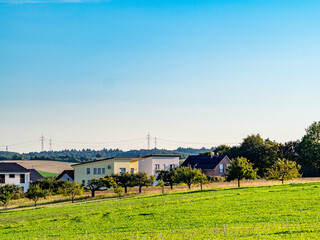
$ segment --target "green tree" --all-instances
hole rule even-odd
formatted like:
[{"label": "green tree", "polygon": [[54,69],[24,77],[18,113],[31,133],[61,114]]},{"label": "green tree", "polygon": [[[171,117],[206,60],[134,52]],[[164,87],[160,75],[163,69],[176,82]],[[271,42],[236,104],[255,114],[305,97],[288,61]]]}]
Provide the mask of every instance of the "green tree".
[{"label": "green tree", "polygon": [[306,129],[306,132],[307,136],[308,136],[314,140],[315,142],[320,143],[320,120],[319,122],[315,122]]},{"label": "green tree", "polygon": [[144,186],[148,186],[152,185],[153,181],[154,183],[155,177],[153,176],[148,177],[146,173],[138,172],[140,173],[137,173],[133,175],[134,177],[134,185],[139,187],[139,193],[143,192],[142,191],[142,187]]},{"label": "green tree", "polygon": [[0,200],[3,204],[3,208],[4,210],[11,199],[13,194],[17,193],[21,193],[22,189],[22,188],[16,185],[6,184],[7,185],[0,186]]},{"label": "green tree", "polygon": [[119,186],[118,186],[114,188],[114,193],[118,195],[119,199],[120,198],[122,193],[123,193],[123,187]]},{"label": "green tree", "polygon": [[278,161],[269,169],[268,174],[268,179],[277,180],[281,180],[283,185],[284,181],[289,180],[295,179],[301,176],[302,175],[298,172],[301,168],[301,166],[295,162],[284,159],[278,159]]},{"label": "green tree", "polygon": [[224,155],[225,155],[229,152],[227,151],[230,151],[231,147],[226,145],[219,145],[214,151],[215,154]]},{"label": "green tree", "polygon": [[201,170],[198,170],[198,172],[196,176],[195,175],[194,183],[198,183],[200,184],[201,192],[203,189],[203,184],[204,184],[208,183],[208,179],[206,175],[201,172]]},{"label": "green tree", "polygon": [[73,203],[76,196],[78,195],[82,195],[84,191],[83,186],[78,184],[77,182],[71,183],[73,182],[65,182],[65,184],[62,188],[61,187],[59,192],[63,194],[65,196],[70,196],[72,203]]},{"label": "green tree", "polygon": [[102,187],[104,187],[104,182],[99,179],[92,179],[89,184],[86,185],[85,188],[90,190],[91,192],[91,197],[95,197],[95,192],[99,190],[101,190]]},{"label": "green tree", "polygon": [[134,183],[134,175],[133,173],[129,173],[125,172],[121,174],[116,174],[112,175],[117,184],[118,185],[124,188],[125,194],[127,194],[127,191],[128,187],[133,187]]},{"label": "green tree", "polygon": [[41,189],[41,187],[37,184],[33,184],[35,185],[30,185],[27,192],[26,191],[25,197],[33,201],[34,201],[36,207],[37,201],[41,198],[46,198],[50,194],[49,190],[45,190]]},{"label": "green tree", "polygon": [[256,179],[257,177],[257,170],[259,169],[253,169],[253,164],[243,157],[238,157],[238,158],[231,160],[230,165],[227,169],[226,179],[227,181],[236,180],[238,181],[238,187],[240,187],[240,181],[244,179]]},{"label": "green tree", "polygon": [[173,189],[173,184],[176,182],[177,178],[177,173],[176,168],[173,168],[169,170],[161,170],[157,172],[157,179],[158,181],[162,180],[164,183],[168,183],[169,184],[171,189]]},{"label": "green tree", "polygon": [[164,181],[163,180],[159,180],[157,186],[161,187],[162,190],[162,194],[164,194]]},{"label": "green tree", "polygon": [[191,168],[190,166],[186,167],[181,167],[177,168],[177,182],[181,182],[187,184],[188,188],[190,189],[192,184],[197,183],[196,181],[196,177],[199,173],[199,170]]}]

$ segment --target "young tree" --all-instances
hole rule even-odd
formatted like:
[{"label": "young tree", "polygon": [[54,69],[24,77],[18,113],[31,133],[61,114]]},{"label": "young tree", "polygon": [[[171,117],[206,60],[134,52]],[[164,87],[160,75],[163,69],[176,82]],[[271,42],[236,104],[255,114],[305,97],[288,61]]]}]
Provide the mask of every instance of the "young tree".
[{"label": "young tree", "polygon": [[194,183],[200,183],[201,191],[203,190],[203,184],[204,184],[208,183],[208,179],[207,176],[202,173],[201,170],[198,170],[198,172],[196,176],[195,175]]},{"label": "young tree", "polygon": [[126,173],[112,175],[117,184],[118,185],[124,188],[125,194],[127,194],[127,191],[128,187],[133,187],[134,179],[134,175],[133,173],[129,173],[125,172]]},{"label": "young tree", "polygon": [[120,198],[123,191],[123,188],[120,186],[118,186],[114,188],[114,193],[118,195],[119,197]]},{"label": "young tree", "polygon": [[173,189],[173,184],[176,182],[177,178],[177,173],[176,168],[173,168],[169,170],[162,170],[158,171],[157,179],[158,181],[162,180],[164,182],[169,184],[171,189]]},{"label": "young tree", "polygon": [[139,193],[143,192],[141,191],[143,186],[149,186],[154,182],[155,178],[152,176],[148,177],[146,173],[142,173],[141,172],[137,173],[133,175],[134,177],[134,185],[139,187]]},{"label": "young tree", "polygon": [[91,192],[91,197],[95,197],[95,193],[98,189],[99,191],[103,186],[104,188],[104,182],[100,180],[102,179],[92,179],[90,182],[85,188],[89,189]]},{"label": "young tree", "polygon": [[236,180],[238,181],[238,187],[240,187],[240,181],[244,179],[256,179],[257,177],[257,173],[258,169],[253,169],[253,164],[249,162],[246,158],[242,157],[238,157],[238,158],[231,160],[230,165],[227,169],[227,173],[226,178],[227,181]]},{"label": "young tree", "polygon": [[61,187],[59,192],[63,194],[65,196],[70,196],[72,203],[73,203],[76,196],[79,195],[83,194],[84,190],[82,185],[80,185],[76,182],[72,183],[73,182],[65,182],[64,186],[62,188]]},{"label": "young tree", "polygon": [[188,185],[189,190],[190,189],[192,184],[196,183],[196,177],[199,173],[199,170],[191,168],[190,166],[186,167],[181,167],[177,168],[177,182],[182,182]]},{"label": "young tree", "polygon": [[16,185],[11,185],[7,184],[3,186],[0,186],[0,200],[3,204],[3,208],[4,210],[11,199],[13,194],[16,193],[18,193],[22,191],[21,187],[20,187]]},{"label": "young tree", "polygon": [[278,161],[269,169],[268,174],[268,179],[281,180],[283,185],[285,180],[291,180],[299,177],[302,175],[298,172],[301,168],[301,166],[295,162],[284,159],[278,159]]},{"label": "young tree", "polygon": [[157,186],[160,186],[162,190],[162,194],[164,194],[164,181],[163,180],[159,180]]},{"label": "young tree", "polygon": [[35,184],[36,185],[30,185],[27,192],[26,191],[25,197],[35,202],[35,206],[36,208],[37,201],[41,198],[45,198],[50,194],[49,190],[43,190],[39,185]]}]

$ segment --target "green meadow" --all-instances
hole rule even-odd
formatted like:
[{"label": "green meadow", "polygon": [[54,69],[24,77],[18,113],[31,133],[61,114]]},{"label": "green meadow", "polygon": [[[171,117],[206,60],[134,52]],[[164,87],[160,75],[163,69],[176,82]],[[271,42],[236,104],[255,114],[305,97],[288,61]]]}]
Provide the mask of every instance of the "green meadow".
[{"label": "green meadow", "polygon": [[0,212],[0,239],[320,239],[320,183],[305,183],[271,186],[222,189],[215,189],[200,191],[189,191],[160,195],[128,197],[117,199],[113,198],[95,202],[54,205],[43,207],[4,211]]}]

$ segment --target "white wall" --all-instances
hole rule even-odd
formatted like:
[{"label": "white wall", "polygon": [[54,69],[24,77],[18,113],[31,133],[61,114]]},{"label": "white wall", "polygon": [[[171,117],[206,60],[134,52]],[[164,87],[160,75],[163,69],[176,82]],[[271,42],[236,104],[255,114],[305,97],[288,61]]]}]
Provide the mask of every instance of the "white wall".
[{"label": "white wall", "polygon": [[74,181],[73,180],[68,174],[64,173],[60,178],[60,180],[68,181],[73,183]]},{"label": "white wall", "polygon": [[167,156],[158,157],[152,156],[154,157],[149,157],[144,159],[139,162],[139,171],[147,173],[149,175],[155,175],[156,173],[156,164],[159,164],[159,170],[168,170],[170,169],[170,165],[174,165],[174,167],[180,166],[179,165],[179,157],[165,157]]},{"label": "white wall", "polygon": [[[0,184],[0,185],[11,184],[17,185],[21,187],[23,187],[24,192],[28,192],[27,191],[29,187],[30,177],[30,173],[19,173],[15,172],[17,173],[0,173],[1,174],[5,174],[5,183]],[[25,174],[25,183],[20,183],[20,174]],[[9,174],[13,174],[16,176],[13,178],[9,178]]]}]

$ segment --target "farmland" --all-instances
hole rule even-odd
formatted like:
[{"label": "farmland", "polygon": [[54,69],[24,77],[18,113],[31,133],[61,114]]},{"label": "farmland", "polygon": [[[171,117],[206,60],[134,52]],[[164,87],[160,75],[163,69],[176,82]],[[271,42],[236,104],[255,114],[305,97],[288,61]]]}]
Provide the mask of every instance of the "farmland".
[{"label": "farmland", "polygon": [[188,191],[172,193],[162,195],[140,196],[118,199],[112,198],[108,200],[86,203],[82,202],[74,204],[53,205],[34,209],[14,210],[2,212],[0,219],[0,239],[7,239],[25,238],[34,239],[147,239],[278,239],[282,238],[289,239],[318,239],[320,235],[319,216],[320,204],[319,200],[320,194],[320,183],[287,184],[285,185],[222,189],[210,189],[203,191]]}]

